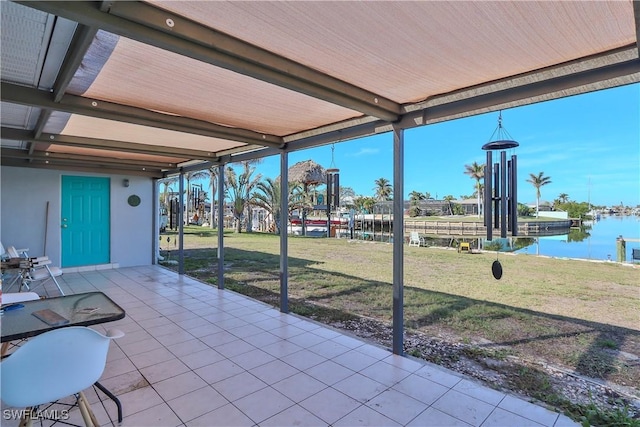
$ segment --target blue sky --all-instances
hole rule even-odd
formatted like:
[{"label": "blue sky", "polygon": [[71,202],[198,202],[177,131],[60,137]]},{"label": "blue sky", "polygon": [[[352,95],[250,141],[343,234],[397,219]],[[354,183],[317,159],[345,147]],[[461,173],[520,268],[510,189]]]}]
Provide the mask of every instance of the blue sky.
[{"label": "blue sky", "polygon": [[[530,173],[537,174],[541,171],[553,181],[541,189],[542,199],[551,201],[566,192],[571,200],[590,202],[597,205],[640,205],[640,84],[635,84],[502,111],[503,127],[520,146],[506,153],[518,155],[518,200],[523,203],[535,202],[535,188],[526,181]],[[412,129],[405,131],[405,198],[411,191],[428,192],[434,197],[469,195],[473,193],[474,180],[464,174],[464,165],[475,161],[483,164],[486,160],[482,145],[490,141],[498,121],[497,112]],[[326,168],[332,166],[340,168],[340,185],[352,187],[358,195],[373,196],[374,180],[383,177],[393,182],[393,138],[391,132],[335,144],[334,160],[332,165],[331,145],[290,153],[288,165],[310,159]],[[256,169],[265,177],[276,178],[279,174],[279,156],[263,159]]]}]

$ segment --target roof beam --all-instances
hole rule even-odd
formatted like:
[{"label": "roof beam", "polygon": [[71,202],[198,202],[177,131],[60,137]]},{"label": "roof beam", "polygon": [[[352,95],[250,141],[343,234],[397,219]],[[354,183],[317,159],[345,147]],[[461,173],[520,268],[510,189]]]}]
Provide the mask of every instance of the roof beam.
[{"label": "roof beam", "polygon": [[282,138],[272,135],[266,135],[247,130],[222,126],[199,120],[165,114],[147,110],[74,95],[65,95],[59,103],[55,102],[53,94],[39,89],[22,86],[6,82],[2,82],[0,86],[0,96],[3,101],[23,105],[105,119],[199,135],[270,147],[281,147],[283,143]]},{"label": "roof beam", "polygon": [[82,137],[54,134],[43,133],[40,137],[35,137],[32,131],[2,127],[1,130],[2,139],[31,142],[45,144],[49,145],[54,144],[112,151],[116,151],[170,157],[177,157],[185,159],[211,160],[219,157],[216,153],[198,150],[162,146],[158,146],[122,141]]},{"label": "roof beam", "polygon": [[[97,28],[88,27],[83,25],[78,25],[75,32],[72,40],[53,87],[53,98],[54,102],[59,102],[80,65],[83,58],[91,44],[97,32]],[[39,137],[47,123],[52,111],[46,109],[41,111],[39,118],[34,131],[36,137]],[[29,150],[32,152],[33,148]]]},{"label": "roof beam", "polygon": [[87,25],[100,27],[106,31],[239,73],[369,115],[388,121],[396,121],[400,114],[400,105],[381,96],[236,38],[142,2],[111,2],[108,13],[102,12],[96,3],[84,1],[65,2],[51,1],[17,1],[22,4]]},{"label": "roof beam", "polygon": [[71,161],[63,161],[49,162],[38,160],[31,161],[31,162],[20,159],[12,158],[4,156],[0,158],[0,165],[4,166],[21,167],[27,167],[43,169],[78,171],[91,173],[120,174],[143,176],[159,179],[165,176],[163,171],[156,169],[151,169],[132,167],[127,168],[123,167],[119,168],[115,165],[93,164],[89,164],[81,162]]},{"label": "roof beam", "polygon": [[638,55],[640,55],[640,0],[633,0],[633,7],[635,23],[636,35],[636,47],[638,50]]},{"label": "roof beam", "polygon": [[72,153],[48,152],[39,151],[29,155],[25,150],[16,149],[2,148],[0,154],[3,157],[21,159],[38,160],[50,162],[54,162],[58,161],[63,162],[67,161],[71,162],[74,161],[83,164],[111,165],[115,167],[123,165],[140,169],[145,168],[149,170],[154,169],[160,170],[167,169],[171,169],[177,167],[176,163],[163,162],[143,160],[123,159],[115,157],[110,157],[87,155]]}]

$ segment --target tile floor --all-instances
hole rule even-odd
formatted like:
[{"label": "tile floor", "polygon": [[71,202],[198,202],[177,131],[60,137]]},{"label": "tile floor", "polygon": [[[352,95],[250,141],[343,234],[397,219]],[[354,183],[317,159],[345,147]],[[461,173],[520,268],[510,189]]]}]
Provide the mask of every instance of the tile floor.
[{"label": "tile floor", "polygon": [[[518,398],[483,386],[454,372],[412,358],[396,356],[387,350],[298,316],[284,314],[262,303],[229,291],[223,291],[157,266],[64,273],[60,282],[66,294],[102,290],[127,311],[125,319],[96,327],[103,330],[117,328],[127,334],[112,343],[101,383],[117,395],[123,404],[123,426],[504,426],[576,426],[569,418]],[[100,423],[105,426],[118,426],[115,404],[99,391],[89,389],[86,393]],[[4,410],[1,425],[10,426],[18,424],[6,418]],[[72,411],[71,420],[81,420],[77,411]]]}]

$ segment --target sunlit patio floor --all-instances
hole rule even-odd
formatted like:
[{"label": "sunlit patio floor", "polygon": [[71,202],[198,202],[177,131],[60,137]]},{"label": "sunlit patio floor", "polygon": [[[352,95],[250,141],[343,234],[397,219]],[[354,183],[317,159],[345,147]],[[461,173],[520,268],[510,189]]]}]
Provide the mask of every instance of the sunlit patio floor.
[{"label": "sunlit patio floor", "polygon": [[[60,282],[66,294],[101,290],[126,310],[127,316],[120,321],[97,326],[99,330],[118,328],[127,334],[112,343],[101,383],[118,396],[122,403],[124,415],[123,426],[512,426],[576,426],[569,418],[517,397],[494,390],[456,373],[416,359],[394,355],[388,350],[295,315],[284,314],[265,304],[230,291],[223,291],[157,266],[64,273]],[[89,389],[86,393],[100,424],[118,426],[116,405],[99,391]],[[16,421],[3,419],[2,425],[17,425]],[[79,414],[72,413],[72,419],[79,420]]]}]

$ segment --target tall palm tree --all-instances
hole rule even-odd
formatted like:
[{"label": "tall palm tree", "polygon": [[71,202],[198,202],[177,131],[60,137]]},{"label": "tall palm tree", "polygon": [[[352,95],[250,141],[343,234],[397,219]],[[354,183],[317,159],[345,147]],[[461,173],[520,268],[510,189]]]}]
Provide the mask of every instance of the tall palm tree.
[{"label": "tall palm tree", "polygon": [[409,198],[411,202],[415,202],[416,203],[421,200],[425,200],[426,196],[425,194],[419,192],[414,190],[410,193],[409,194]]},{"label": "tall palm tree", "polygon": [[532,184],[536,189],[536,218],[540,217],[539,216],[539,203],[541,195],[540,187],[551,183],[551,177],[544,176],[544,172],[540,172],[536,175],[530,172],[530,177],[526,181]]},{"label": "tall palm tree", "polygon": [[375,185],[374,189],[375,195],[376,200],[381,201],[387,201],[391,199],[393,193],[393,189],[389,180],[383,177],[375,180]]},{"label": "tall palm tree", "polygon": [[558,197],[559,202],[562,203],[567,203],[569,199],[569,195],[566,193],[561,193]]},{"label": "tall palm tree", "polygon": [[245,214],[245,211],[250,203],[250,195],[262,177],[261,173],[252,178],[252,176],[255,171],[255,167],[251,166],[250,162],[242,162],[242,172],[238,175],[231,165],[226,170],[226,176],[229,194],[231,201],[233,214],[236,221],[235,233],[241,233],[242,229],[242,220]]},{"label": "tall palm tree", "polygon": [[266,178],[265,180],[257,183],[256,190],[251,197],[254,205],[262,208],[270,213],[275,223],[275,230],[278,235],[280,232],[281,206],[281,197],[280,192],[281,190],[280,181],[277,179]]},{"label": "tall palm tree", "polygon": [[484,177],[484,164],[479,164],[475,161],[470,165],[468,164],[464,166],[465,168],[465,174],[469,175],[473,179],[475,179],[476,183],[477,202],[478,214],[479,218],[481,214],[481,181]]},{"label": "tall palm tree", "polygon": [[164,185],[164,189],[162,193],[161,203],[166,209],[169,203],[168,196],[169,198],[169,188],[178,181],[178,177],[176,176],[171,176],[173,177],[163,178],[163,179],[159,181]]},{"label": "tall palm tree", "polygon": [[214,227],[215,211],[216,189],[217,189],[216,185],[218,185],[218,166],[212,166],[206,171],[209,177],[209,189],[211,196],[210,210],[209,219],[210,228],[213,229]]}]

